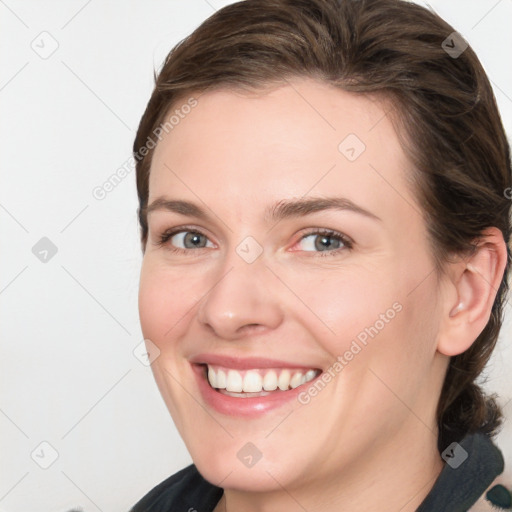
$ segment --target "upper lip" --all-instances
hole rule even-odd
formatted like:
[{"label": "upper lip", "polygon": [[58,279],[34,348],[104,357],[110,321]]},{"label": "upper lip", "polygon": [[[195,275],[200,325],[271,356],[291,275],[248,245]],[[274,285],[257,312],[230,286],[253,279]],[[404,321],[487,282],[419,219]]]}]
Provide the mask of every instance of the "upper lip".
[{"label": "upper lip", "polygon": [[198,354],[188,360],[194,364],[200,364],[215,365],[235,369],[244,370],[251,369],[274,368],[293,368],[318,369],[314,366],[304,365],[305,364],[260,357],[241,357],[216,354],[203,354]]}]

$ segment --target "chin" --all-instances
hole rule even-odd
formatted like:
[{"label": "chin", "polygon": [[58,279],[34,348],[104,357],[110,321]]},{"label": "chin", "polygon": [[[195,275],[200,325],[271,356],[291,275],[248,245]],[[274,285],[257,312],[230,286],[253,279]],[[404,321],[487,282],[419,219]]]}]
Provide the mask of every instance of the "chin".
[{"label": "chin", "polygon": [[[281,489],[281,485],[286,485],[287,479],[284,479],[282,467],[277,470],[275,465],[268,461],[260,460],[252,467],[244,467],[236,458],[236,462],[230,463],[226,460],[222,461],[222,454],[219,454],[218,459],[193,459],[198,470],[204,478],[212,484],[227,489],[248,492],[269,492]],[[275,474],[279,474],[279,479],[275,478]]]}]

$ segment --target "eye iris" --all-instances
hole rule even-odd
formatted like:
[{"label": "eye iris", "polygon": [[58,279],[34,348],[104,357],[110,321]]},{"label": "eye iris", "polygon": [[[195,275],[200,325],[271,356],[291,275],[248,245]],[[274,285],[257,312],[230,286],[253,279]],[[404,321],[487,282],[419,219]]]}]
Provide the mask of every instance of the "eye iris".
[{"label": "eye iris", "polygon": [[187,232],[185,236],[184,237],[184,245],[187,246],[187,242],[192,242],[192,247],[204,247],[204,245],[196,245],[196,244],[199,240],[202,235],[198,233],[191,232]]},{"label": "eye iris", "polygon": [[[340,248],[342,243],[341,240],[336,240],[333,242],[332,240],[333,236],[331,235],[317,235],[316,240],[322,242],[316,243],[315,244],[315,249],[320,250],[320,251],[326,248],[332,248],[334,244],[334,248]],[[321,245],[321,244],[325,244],[326,245]]]}]

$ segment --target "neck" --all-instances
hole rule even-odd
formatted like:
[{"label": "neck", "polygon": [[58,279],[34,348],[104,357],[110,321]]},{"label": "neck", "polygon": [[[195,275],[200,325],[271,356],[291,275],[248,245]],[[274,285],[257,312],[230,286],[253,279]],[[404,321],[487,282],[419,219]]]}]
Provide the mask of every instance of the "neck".
[{"label": "neck", "polygon": [[431,490],[444,465],[437,449],[437,429],[430,430],[412,414],[409,423],[398,431],[392,440],[383,445],[373,446],[345,469],[341,468],[331,476],[317,474],[311,476],[308,482],[292,483],[283,485],[276,480],[276,491],[263,493],[226,489],[214,512],[274,512],[278,510],[286,510],[290,512],[343,512],[374,512],[377,504],[381,512],[414,512]]}]

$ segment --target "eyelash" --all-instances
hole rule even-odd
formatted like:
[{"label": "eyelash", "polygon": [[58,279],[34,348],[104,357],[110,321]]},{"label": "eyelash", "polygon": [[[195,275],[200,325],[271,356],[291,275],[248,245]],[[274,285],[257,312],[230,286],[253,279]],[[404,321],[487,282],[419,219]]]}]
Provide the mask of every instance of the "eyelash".
[{"label": "eyelash", "polygon": [[[314,252],[322,257],[327,257],[337,255],[342,251],[353,249],[353,242],[346,236],[341,233],[334,230],[322,228],[313,229],[303,234],[299,241],[311,235],[322,235],[339,239],[343,243],[344,247],[328,251],[302,251],[305,252]],[[186,226],[182,226],[180,227],[167,230],[158,235],[158,239],[154,244],[160,247],[166,245],[169,240],[175,235],[179,233],[186,232],[192,233],[204,236],[207,238],[202,232],[194,228]],[[169,250],[174,253],[181,254],[189,253],[192,251],[197,251],[206,248],[190,249],[183,249],[169,245]]]}]

